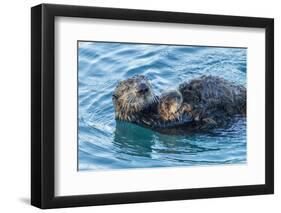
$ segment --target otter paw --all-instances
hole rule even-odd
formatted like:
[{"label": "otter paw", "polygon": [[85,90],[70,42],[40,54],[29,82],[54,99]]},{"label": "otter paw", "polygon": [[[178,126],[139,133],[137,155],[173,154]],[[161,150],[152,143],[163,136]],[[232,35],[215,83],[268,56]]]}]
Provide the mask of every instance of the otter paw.
[{"label": "otter paw", "polygon": [[192,110],[192,106],[189,104],[183,103],[181,107],[181,112],[191,112]]},{"label": "otter paw", "polygon": [[214,119],[207,117],[209,118],[206,118],[202,119],[203,122],[209,125],[216,125],[217,123]]}]

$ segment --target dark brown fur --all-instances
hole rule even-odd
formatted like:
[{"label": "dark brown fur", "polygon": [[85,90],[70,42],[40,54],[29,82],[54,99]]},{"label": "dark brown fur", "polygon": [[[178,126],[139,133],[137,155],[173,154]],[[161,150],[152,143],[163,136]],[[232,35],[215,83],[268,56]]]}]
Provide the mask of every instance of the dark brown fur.
[{"label": "dark brown fur", "polygon": [[237,114],[246,115],[246,90],[243,86],[235,85],[228,81],[218,77],[210,76],[202,76],[191,81],[180,84],[178,90],[167,92],[158,97],[153,92],[152,88],[146,76],[138,75],[120,82],[115,89],[113,96],[113,100],[115,111],[115,115],[116,119],[126,121],[153,128],[157,130],[167,128],[183,126],[187,129],[207,129],[226,124],[232,116]]}]

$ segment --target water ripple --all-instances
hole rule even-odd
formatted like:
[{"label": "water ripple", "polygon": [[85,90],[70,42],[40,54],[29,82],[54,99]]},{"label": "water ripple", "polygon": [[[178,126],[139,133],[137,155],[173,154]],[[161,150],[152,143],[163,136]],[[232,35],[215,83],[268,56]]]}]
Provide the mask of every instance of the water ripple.
[{"label": "water ripple", "polygon": [[246,163],[246,119],[242,117],[236,117],[227,129],[217,129],[211,132],[181,136],[174,136],[164,135],[136,125],[124,122],[116,122],[114,118],[114,112],[111,97],[117,82],[136,74],[145,74],[151,81],[155,93],[159,94],[168,89],[174,88],[180,83],[205,74],[220,76],[237,84],[246,85],[247,49],[185,46],[135,44],[96,42],[79,42],[78,57],[79,69],[78,73],[79,89],[79,120],[78,148],[79,154],[79,170],[91,170],[173,166],[190,166]]}]

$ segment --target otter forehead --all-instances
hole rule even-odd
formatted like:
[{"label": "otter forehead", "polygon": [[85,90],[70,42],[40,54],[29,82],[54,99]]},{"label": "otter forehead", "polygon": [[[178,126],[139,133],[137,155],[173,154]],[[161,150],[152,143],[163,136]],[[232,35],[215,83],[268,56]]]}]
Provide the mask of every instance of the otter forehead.
[{"label": "otter forehead", "polygon": [[149,90],[151,90],[151,86],[149,81],[147,77],[143,75],[136,75],[134,76],[129,78],[125,80],[120,81],[117,85],[114,92],[116,96],[119,96],[127,92],[146,92]]},{"label": "otter forehead", "polygon": [[148,83],[148,81],[149,81],[147,77],[143,75],[136,75],[134,76],[129,78],[118,83],[121,85],[124,84],[122,85],[126,84],[124,85],[129,85],[141,83]]},{"label": "otter forehead", "polygon": [[164,100],[168,100],[166,101],[170,100],[172,101],[175,100],[182,101],[182,94],[177,90],[171,90],[162,94],[162,99]]}]

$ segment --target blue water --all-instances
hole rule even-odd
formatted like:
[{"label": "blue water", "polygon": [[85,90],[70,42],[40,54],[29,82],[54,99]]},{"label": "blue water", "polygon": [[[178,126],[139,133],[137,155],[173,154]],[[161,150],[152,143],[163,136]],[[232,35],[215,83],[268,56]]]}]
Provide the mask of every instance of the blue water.
[{"label": "blue water", "polygon": [[79,83],[78,94],[79,115],[78,142],[78,170],[101,170],[110,169],[176,166],[187,166],[233,164],[241,164],[246,163],[247,150],[246,145],[246,117],[233,117],[233,122],[227,129],[216,129],[207,133],[199,133],[181,136],[164,135],[130,123],[115,121],[114,116],[114,110],[111,97],[117,82],[137,74],[143,74],[149,77],[156,95],[168,89],[176,88],[180,83],[204,74],[220,76],[237,84],[246,85],[247,49],[243,48],[226,48],[191,46],[156,45],[100,42],[79,42],[78,53],[78,79]]}]

